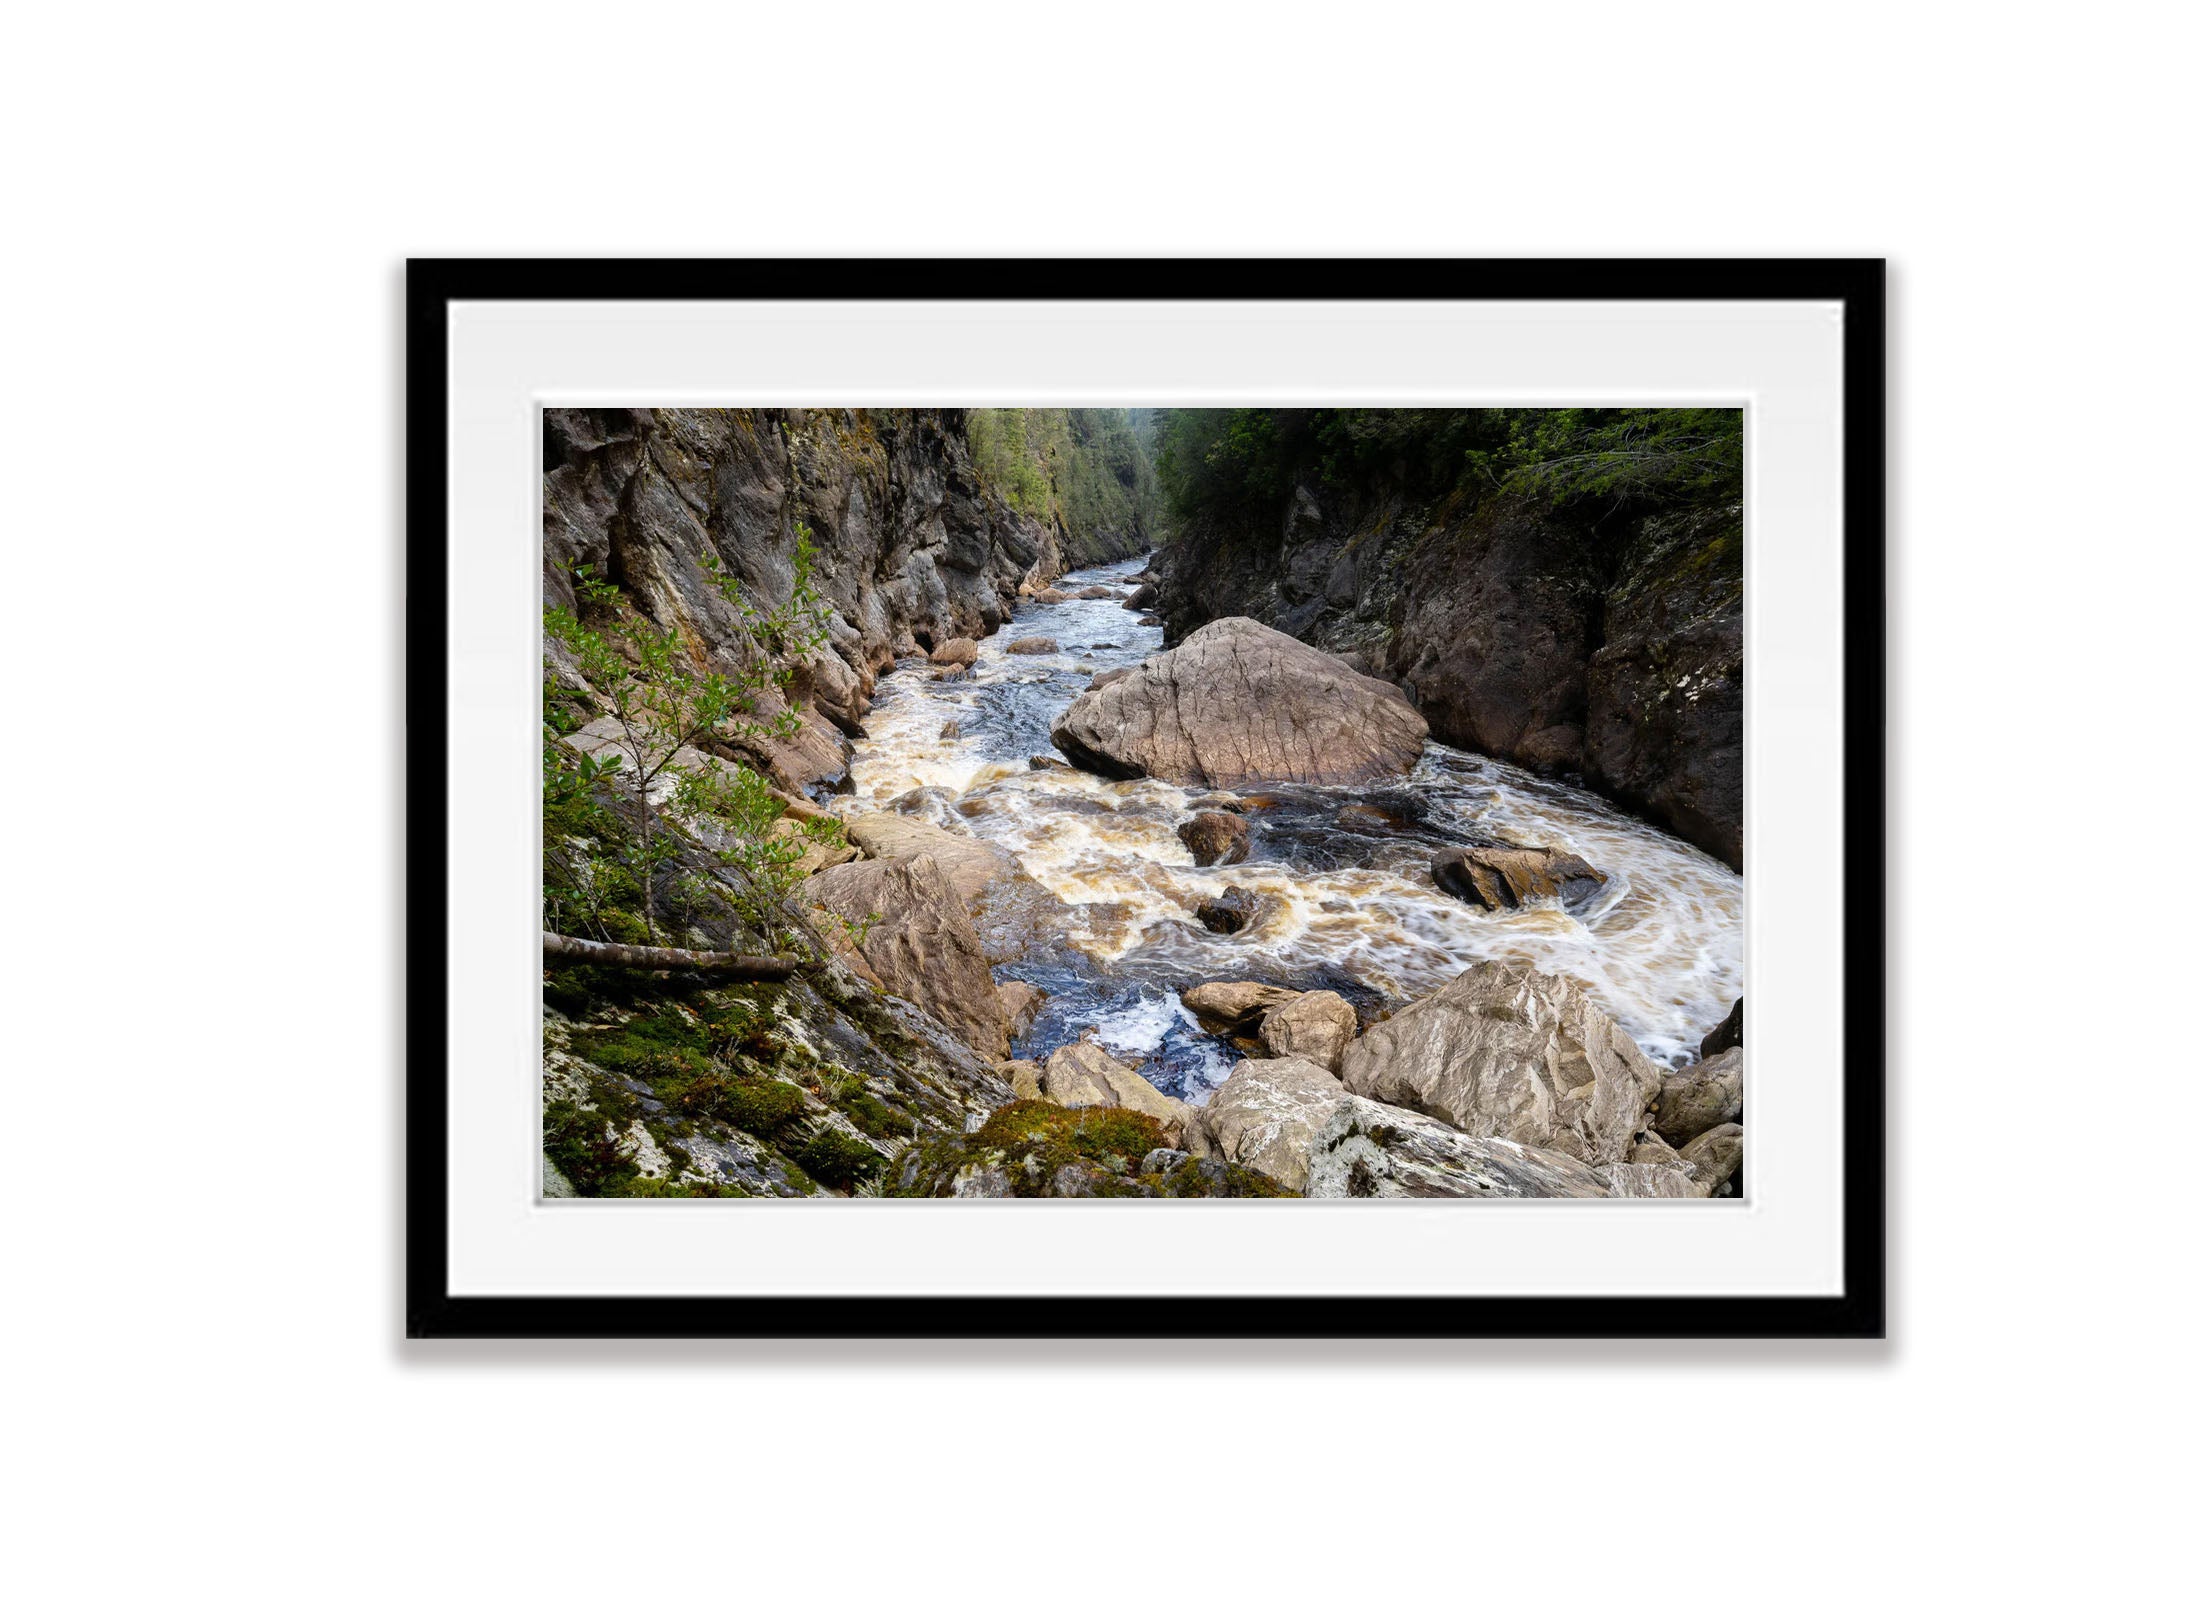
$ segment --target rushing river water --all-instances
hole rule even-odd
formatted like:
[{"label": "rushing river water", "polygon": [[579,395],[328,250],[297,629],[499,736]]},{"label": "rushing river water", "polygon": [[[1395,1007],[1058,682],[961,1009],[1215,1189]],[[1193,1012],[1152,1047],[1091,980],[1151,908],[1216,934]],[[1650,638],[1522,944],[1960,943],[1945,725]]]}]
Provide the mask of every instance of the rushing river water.
[{"label": "rushing river water", "polygon": [[[845,816],[889,806],[1008,849],[1066,908],[1022,956],[995,971],[1033,983],[1052,997],[1018,1053],[1038,1057],[1090,1030],[1168,1093],[1202,1103],[1236,1063],[1233,1051],[1198,1027],[1177,996],[1201,981],[1244,978],[1344,992],[1368,1019],[1426,995],[1472,964],[1502,956],[1582,979],[1649,1056],[1671,1067],[1693,1058],[1697,1041],[1726,1015],[1742,986],[1742,879],[1722,864],[1585,792],[1433,742],[1413,772],[1392,784],[1348,791],[1277,786],[1247,791],[1252,857],[1239,865],[1197,868],[1175,833],[1201,792],[1154,780],[1115,782],[1079,771],[1031,768],[1031,756],[1054,756],[1049,724],[1097,672],[1132,664],[1162,646],[1161,631],[1108,598],[1022,606],[1012,622],[983,642],[971,677],[943,683],[927,667],[908,666],[882,682],[853,761],[853,792],[834,805]],[[1469,907],[1432,887],[1428,861],[1444,846],[1493,842],[1570,848],[1610,877],[1596,898],[1572,914],[1554,905],[1498,914]],[[1235,885],[1265,896],[1273,909],[1239,936],[1206,933],[1194,908]],[[1062,590],[1107,584],[1127,595],[1143,559],[1066,575]],[[1011,656],[1008,645],[1038,635],[1056,641],[1054,653]]]}]

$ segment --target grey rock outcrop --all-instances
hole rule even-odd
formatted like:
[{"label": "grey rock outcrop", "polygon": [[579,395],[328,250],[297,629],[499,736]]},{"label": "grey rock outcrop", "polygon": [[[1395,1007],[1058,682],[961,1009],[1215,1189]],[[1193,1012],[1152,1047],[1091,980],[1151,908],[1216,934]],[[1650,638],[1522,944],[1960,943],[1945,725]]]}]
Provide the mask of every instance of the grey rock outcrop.
[{"label": "grey rock outcrop", "polygon": [[982,1055],[1000,1061],[1008,1056],[1007,1030],[982,943],[962,899],[933,857],[924,854],[913,858],[858,861],[829,869],[805,881],[803,891],[808,903],[864,931],[859,950],[861,960],[883,988],[914,1003]]},{"label": "grey rock outcrop", "polygon": [[1251,1034],[1257,1031],[1261,1021],[1270,1010],[1299,997],[1302,991],[1256,982],[1211,982],[1195,986],[1181,995],[1182,1003],[1202,1022],[1225,1032]]},{"label": "grey rock outcrop", "polygon": [[1679,1152],[1682,1159],[1694,1168],[1700,1193],[1715,1194],[1732,1182],[1743,1167],[1744,1130],[1739,1124],[1727,1123],[1706,1130],[1691,1140]]},{"label": "grey rock outcrop", "polygon": [[1179,1142],[1194,1110],[1184,1102],[1163,1094],[1137,1072],[1135,1066],[1090,1043],[1061,1046],[1048,1057],[1040,1074],[1043,1097],[1066,1107],[1115,1106],[1154,1117]]},{"label": "grey rock outcrop", "polygon": [[1531,1148],[1509,1140],[1468,1135],[1435,1118],[1350,1095],[1312,1139],[1307,1151],[1308,1173],[1303,1193],[1310,1198],[1602,1198],[1609,1192],[1605,1183],[1588,1165],[1553,1151]]},{"label": "grey rock outcrop", "polygon": [[1548,848],[1495,846],[1445,849],[1433,858],[1430,875],[1435,886],[1459,899],[1492,911],[1510,911],[1532,900],[1557,899],[1573,909],[1585,905],[1607,881],[1606,874],[1570,852]]},{"label": "grey rock outcrop", "polygon": [[1371,1028],[1347,1049],[1342,1082],[1355,1094],[1427,1112],[1471,1135],[1514,1140],[1594,1165],[1625,1163],[1661,1085],[1660,1072],[1575,980],[1505,963],[1489,963],[1469,970],[1430,996]]}]

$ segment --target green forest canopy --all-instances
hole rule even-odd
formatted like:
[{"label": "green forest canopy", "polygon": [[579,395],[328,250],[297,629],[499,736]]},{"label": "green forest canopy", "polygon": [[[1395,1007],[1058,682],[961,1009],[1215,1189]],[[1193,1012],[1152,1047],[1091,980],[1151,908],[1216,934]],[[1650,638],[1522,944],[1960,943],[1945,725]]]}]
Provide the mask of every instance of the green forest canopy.
[{"label": "green forest canopy", "polygon": [[1738,409],[1412,408],[1324,409],[1218,408],[1158,411],[1151,426],[1156,469],[1170,511],[1178,517],[1271,509],[1308,477],[1342,489],[1384,485],[1436,495],[1473,487],[1546,497],[1560,503],[1585,498],[1666,506],[1732,503],[1741,498],[1743,413]]}]

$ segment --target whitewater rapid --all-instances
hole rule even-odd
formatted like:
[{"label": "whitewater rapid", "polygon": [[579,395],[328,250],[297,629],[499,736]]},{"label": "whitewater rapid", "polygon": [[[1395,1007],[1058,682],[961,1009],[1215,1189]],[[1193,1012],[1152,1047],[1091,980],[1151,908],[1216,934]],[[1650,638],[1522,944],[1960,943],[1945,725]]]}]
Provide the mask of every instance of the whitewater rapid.
[{"label": "whitewater rapid", "polygon": [[[1581,979],[1649,1057],[1671,1067],[1693,1060],[1698,1040],[1724,1018],[1742,989],[1742,878],[1719,862],[1586,792],[1495,760],[1432,743],[1406,779],[1354,791],[1275,786],[1246,791],[1254,857],[1239,865],[1198,868],[1175,832],[1202,793],[1155,780],[1113,781],[1075,770],[1031,767],[1031,757],[1055,757],[1048,725],[1097,672],[1130,665],[1162,646],[1161,633],[1113,597],[1021,606],[1014,620],[982,642],[971,677],[940,682],[928,666],[908,665],[882,682],[855,750],[851,790],[833,808],[846,817],[889,806],[1007,849],[1068,908],[1028,954],[995,970],[1033,983],[1052,997],[1019,1053],[1037,1056],[1090,1030],[1168,1092],[1201,1103],[1235,1063],[1234,1052],[1199,1028],[1176,996],[1200,982],[1238,977],[1345,992],[1368,1018],[1425,996],[1471,965],[1502,957]],[[1597,898],[1572,913],[1553,904],[1498,914],[1467,906],[1431,885],[1428,860],[1447,843],[1555,846],[1574,851],[1609,876]],[[1266,897],[1274,910],[1244,934],[1218,938],[1196,922],[1196,906],[1235,885]],[[1127,595],[1140,560],[1068,574],[1058,588],[1108,587]],[[1009,655],[1007,646],[1034,636],[1054,639],[1053,653]]]}]

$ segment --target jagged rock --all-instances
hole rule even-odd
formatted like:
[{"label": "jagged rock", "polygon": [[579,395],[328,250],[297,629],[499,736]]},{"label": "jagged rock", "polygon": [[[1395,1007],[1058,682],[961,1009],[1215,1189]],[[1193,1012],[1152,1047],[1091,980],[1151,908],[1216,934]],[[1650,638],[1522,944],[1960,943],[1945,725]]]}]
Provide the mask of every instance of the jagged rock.
[{"label": "jagged rock", "polygon": [[1226,935],[1241,932],[1253,921],[1260,908],[1260,898],[1251,891],[1239,886],[1232,886],[1223,895],[1203,901],[1196,909],[1196,917],[1209,932]]},{"label": "jagged rock", "polygon": [[1177,828],[1177,833],[1199,867],[1242,863],[1250,852],[1249,826],[1243,818],[1224,809],[1201,810]]},{"label": "jagged rock", "polygon": [[1342,1080],[1350,1091],[1389,1103],[1424,1110],[1472,1135],[1511,1139],[1597,1165],[1625,1163],[1661,1085],[1660,1073],[1576,980],[1502,962],[1474,967],[1430,996],[1371,1028],[1347,1049]]},{"label": "jagged rock", "polygon": [[1603,1198],[1608,1192],[1605,1182],[1588,1165],[1560,1153],[1503,1139],[1468,1135],[1434,1118],[1349,1094],[1308,1143],[1305,1193],[1308,1198]]},{"label": "jagged rock", "polygon": [[1042,636],[1027,636],[1013,641],[1005,647],[1005,653],[1012,655],[1032,655],[1057,653],[1060,647],[1053,638]]},{"label": "jagged rock", "polygon": [[1047,995],[1032,985],[1014,980],[996,984],[996,990],[1011,1039],[1019,1038],[1028,1030],[1047,1000]]},{"label": "jagged rock", "polygon": [[949,1193],[951,1198],[968,1199],[1010,1198],[1013,1194],[1013,1185],[1008,1175],[999,1166],[973,1162],[958,1170],[951,1182]]},{"label": "jagged rock", "polygon": [[1162,1147],[1148,1152],[1140,1162],[1139,1169],[1142,1176],[1159,1176],[1175,1172],[1191,1162],[1194,1158],[1184,1150]]},{"label": "jagged rock", "polygon": [[1033,755],[1028,758],[1027,766],[1031,770],[1069,770],[1068,763],[1056,757],[1041,755]]},{"label": "jagged rock", "polygon": [[1150,608],[1157,598],[1157,592],[1154,585],[1149,582],[1140,584],[1123,602],[1124,609],[1143,610]]},{"label": "jagged rock", "polygon": [[1700,1042],[1699,1059],[1707,1060],[1743,1044],[1743,999],[1738,997],[1727,1018]]},{"label": "jagged rock", "polygon": [[1706,1130],[1689,1141],[1679,1152],[1681,1159],[1694,1167],[1700,1193],[1715,1194],[1735,1179],[1742,1167],[1744,1130],[1740,1124],[1725,1123]]},{"label": "jagged rock", "polygon": [[1587,903],[1607,880],[1607,875],[1572,853],[1554,849],[1523,847],[1469,847],[1439,851],[1431,865],[1431,877],[1436,887],[1464,901],[1494,911],[1512,910],[1534,899],[1559,899],[1572,909]]},{"label": "jagged rock", "polygon": [[805,881],[803,894],[808,903],[864,931],[859,947],[863,960],[884,988],[913,1002],[984,1056],[1000,1061],[1008,1056],[1006,1024],[993,985],[985,951],[960,894],[932,856],[920,855],[908,858],[858,861],[829,869]]},{"label": "jagged rock", "polygon": [[1306,1188],[1308,1153],[1313,1137],[1350,1098],[1332,1073],[1313,1063],[1292,1058],[1240,1062],[1197,1115],[1186,1145],[1197,1155],[1216,1155],[1253,1169],[1292,1190]]},{"label": "jagged rock", "polygon": [[1095,1044],[1081,1043],[1061,1046],[1048,1057],[1041,1074],[1043,1097],[1066,1107],[1119,1106],[1154,1118],[1170,1131],[1172,1142],[1178,1140],[1193,1111],[1187,1104],[1162,1093],[1138,1073],[1134,1065],[1113,1056]]},{"label": "jagged rock", "polygon": [[1302,991],[1254,982],[1211,982],[1196,986],[1181,995],[1182,1003],[1202,1022],[1228,1032],[1251,1034],[1269,1011],[1299,997]]},{"label": "jagged rock", "polygon": [[1418,713],[1319,651],[1246,618],[1229,618],[1204,627],[1171,649],[1149,657],[1128,677],[1085,692],[1056,718],[1050,733],[1054,743],[1073,763],[1112,778],[1151,776],[1180,784],[1222,789],[1261,781],[1342,785],[1401,775],[1417,762],[1428,728]]},{"label": "jagged rock", "polygon": [[1738,1047],[1669,1074],[1660,1085],[1652,1124],[1667,1143],[1678,1148],[1720,1124],[1741,1121],[1743,1108],[1744,1052]]},{"label": "jagged rock", "polygon": [[957,665],[967,667],[978,661],[978,648],[976,640],[958,637],[944,640],[930,652],[928,658],[933,664],[942,666]]},{"label": "jagged rock", "polygon": [[1088,685],[1088,691],[1104,687],[1109,684],[1131,677],[1137,669],[1130,667],[1108,669],[1093,675]]},{"label": "jagged rock", "polygon": [[1006,1063],[1002,1070],[1002,1075],[1017,1099],[1043,1098],[1043,1064],[1033,1059],[1015,1059]]},{"label": "jagged rock", "polygon": [[1357,1016],[1349,1002],[1334,991],[1308,992],[1269,1011],[1260,1024],[1259,1040],[1271,1056],[1300,1058],[1314,1063],[1333,1075],[1340,1074],[1343,1055],[1357,1033]]},{"label": "jagged rock", "polygon": [[1693,1168],[1652,1163],[1631,1163],[1601,1166],[1595,1169],[1597,1176],[1607,1184],[1610,1195],[1616,1198],[1692,1199],[1702,1197],[1703,1191],[1690,1175]]}]

